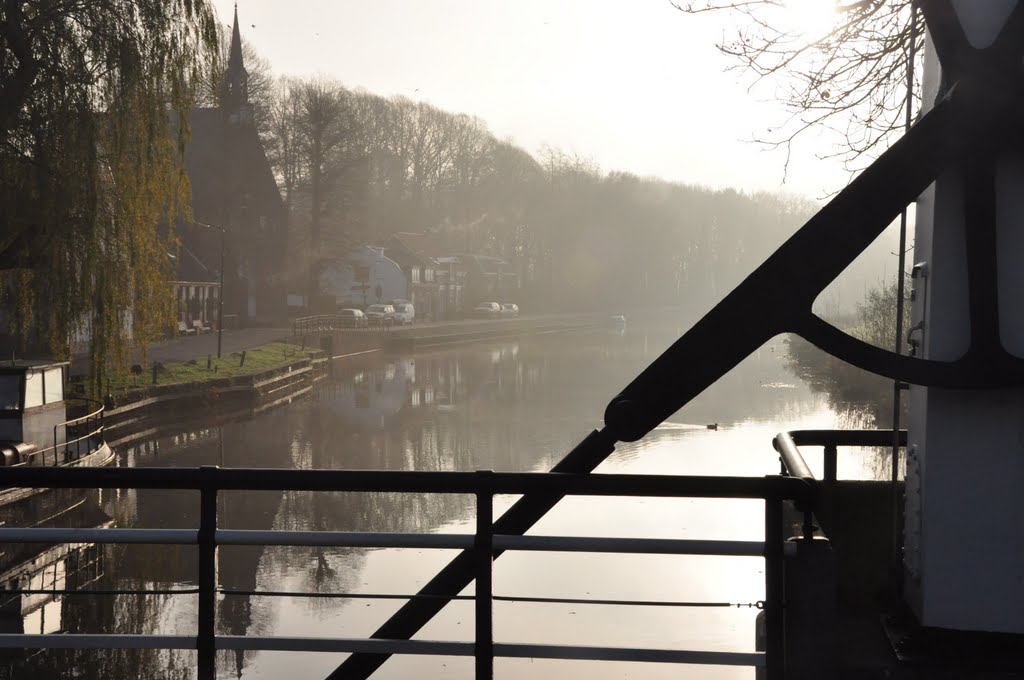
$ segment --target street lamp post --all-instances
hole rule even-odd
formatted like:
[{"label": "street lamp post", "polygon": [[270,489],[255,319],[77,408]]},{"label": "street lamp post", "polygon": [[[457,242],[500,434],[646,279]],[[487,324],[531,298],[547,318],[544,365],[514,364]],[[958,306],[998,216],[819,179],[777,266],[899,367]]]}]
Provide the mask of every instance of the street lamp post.
[{"label": "street lamp post", "polygon": [[220,231],[221,236],[220,251],[219,283],[218,306],[218,326],[217,355],[218,359],[221,358],[222,352],[223,311],[224,297],[225,241],[225,231],[222,227]]},{"label": "street lamp post", "polygon": [[221,358],[222,354],[223,309],[224,299],[224,279],[225,257],[225,237],[226,229],[201,222],[195,222],[196,225],[202,227],[219,231],[221,236],[220,241],[220,262],[218,303],[217,359]]}]

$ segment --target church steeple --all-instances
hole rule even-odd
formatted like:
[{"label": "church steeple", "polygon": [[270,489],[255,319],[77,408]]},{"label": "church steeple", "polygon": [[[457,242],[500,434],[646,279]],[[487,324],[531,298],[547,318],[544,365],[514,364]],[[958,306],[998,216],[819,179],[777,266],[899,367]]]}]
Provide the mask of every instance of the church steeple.
[{"label": "church steeple", "polygon": [[237,2],[234,9],[234,16],[228,64],[224,74],[221,101],[222,109],[230,121],[247,122],[251,119],[247,88],[248,82],[248,74],[244,66],[239,25]]}]

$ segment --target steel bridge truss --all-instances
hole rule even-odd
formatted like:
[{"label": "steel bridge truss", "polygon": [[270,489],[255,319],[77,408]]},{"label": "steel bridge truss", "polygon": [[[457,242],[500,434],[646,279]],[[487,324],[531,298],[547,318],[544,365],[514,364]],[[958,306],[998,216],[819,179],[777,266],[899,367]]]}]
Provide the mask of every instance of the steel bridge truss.
[{"label": "steel bridge truss", "polygon": [[[393,653],[432,649],[411,638],[476,578],[478,592],[490,591],[490,560],[506,549],[528,549],[523,535],[567,493],[637,494],[671,490],[671,495],[707,495],[709,483],[728,497],[766,497],[766,540],[760,550],[767,560],[768,676],[782,677],[771,650],[781,648],[783,603],[773,585],[783,543],[774,528],[779,500],[804,481],[798,478],[751,481],[688,477],[681,478],[588,476],[614,449],[616,442],[640,439],[771,338],[786,332],[798,334],[832,355],[868,371],[908,383],[949,388],[992,388],[1024,385],[1024,361],[1006,351],[999,338],[996,271],[994,158],[1002,152],[1023,149],[1020,120],[1024,118],[1024,6],[1017,4],[998,39],[983,50],[970,46],[950,0],[918,0],[944,72],[943,89],[930,111],[724,299],[612,400],[605,412],[605,428],[590,434],[546,475],[482,475],[447,473],[447,492],[482,494],[523,493],[523,497],[492,523],[489,502],[478,503],[478,531],[472,547],[453,538],[450,546],[465,548],[366,641],[302,642],[303,648],[354,652],[329,678],[351,680],[367,678]],[[813,300],[925,189],[948,172],[963,178],[971,331],[970,349],[956,361],[943,362],[889,353],[850,336],[811,313]],[[330,488],[355,490],[440,491],[442,484],[412,482],[420,473],[342,473],[327,471],[274,471],[271,487],[254,471],[110,470],[10,470],[0,470],[0,484],[59,486],[147,486],[201,489],[204,522],[200,529],[178,538],[200,544],[201,563],[199,636],[192,641],[163,640],[171,645],[196,645],[204,668],[211,668],[214,649],[273,644],[258,638],[237,639],[213,634],[213,565],[216,546],[244,540],[238,532],[217,531],[214,524],[216,490],[232,488]],[[483,678],[493,654],[526,655],[526,648],[490,642],[488,598],[478,598],[478,639],[474,649]],[[469,653],[457,643],[437,643],[433,653]],[[140,541],[143,534],[103,534],[112,539]],[[528,656],[542,656],[553,648],[530,646]],[[288,487],[292,475],[311,475],[306,482]],[[301,537],[286,535],[259,541],[298,541]],[[729,484],[749,484],[744,493]],[[46,540],[66,540],[53,534]],[[777,443],[785,453],[788,442]]]},{"label": "steel bridge truss", "polygon": [[[1024,385],[1024,360],[1007,352],[1000,342],[996,270],[996,217],[994,160],[999,153],[1024,149],[1021,121],[1024,117],[1024,4],[1016,5],[999,35],[990,46],[979,49],[970,45],[951,0],[918,0],[943,70],[943,86],[935,104],[907,133],[859,175],[737,287],[615,397],[604,412],[605,428],[591,433],[551,470],[560,473],[590,473],[611,453],[618,441],[638,441],[774,336],[794,332],[837,358],[868,371],[910,384],[951,388],[994,388]],[[815,315],[811,308],[816,297],[930,185],[951,171],[963,176],[971,331],[969,350],[956,361],[942,362],[892,353],[856,339]],[[457,557],[419,592],[433,599],[409,601],[374,634],[389,639],[409,639],[472,579],[469,556]],[[495,524],[504,533],[524,533],[559,501],[559,497],[531,494],[509,509]],[[365,680],[388,658],[384,655],[354,654],[328,677],[332,680]]]}]

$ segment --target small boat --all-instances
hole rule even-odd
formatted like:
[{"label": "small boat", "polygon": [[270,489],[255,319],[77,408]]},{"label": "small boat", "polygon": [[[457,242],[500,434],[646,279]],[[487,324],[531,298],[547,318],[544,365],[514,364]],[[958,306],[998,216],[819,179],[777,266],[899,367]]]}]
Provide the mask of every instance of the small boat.
[{"label": "small boat", "polygon": [[[104,406],[96,401],[84,399],[65,399],[64,390],[69,363],[49,360],[12,360],[0,363],[0,467],[29,466],[103,466],[112,462],[115,455],[104,439],[103,424]],[[45,490],[47,489],[0,489],[0,506]]]}]

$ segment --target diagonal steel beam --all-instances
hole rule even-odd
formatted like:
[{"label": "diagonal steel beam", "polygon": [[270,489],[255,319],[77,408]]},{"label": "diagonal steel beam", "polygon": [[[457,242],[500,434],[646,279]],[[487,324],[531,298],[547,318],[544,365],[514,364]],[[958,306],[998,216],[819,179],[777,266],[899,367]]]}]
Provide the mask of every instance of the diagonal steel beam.
[{"label": "diagonal steel beam", "polygon": [[781,333],[798,329],[811,311],[814,299],[945,169],[962,155],[973,137],[974,122],[960,109],[955,90],[810,220],[733,291],[636,378],[612,401],[605,414],[605,422],[619,440],[637,440],[662,422],[769,339]]},{"label": "diagonal steel beam", "polygon": [[[759,268],[611,401],[605,416],[606,428],[592,433],[553,468],[552,472],[589,473],[612,452],[616,441],[638,440],[772,337],[798,324],[808,313],[815,297],[879,235],[939,174],[960,156],[972,137],[968,121],[960,111],[953,91],[792,237]],[[375,638],[409,639],[474,579],[473,553],[462,552],[373,634]],[[562,498],[558,495],[526,494],[494,524],[496,534],[523,534]],[[389,658],[384,654],[353,654],[328,676],[332,680],[365,680]]]},{"label": "diagonal steel beam", "polygon": [[1018,1],[1003,27],[993,46],[994,50],[1000,52],[1000,56],[1009,63],[1015,60],[1019,61],[1024,54],[1024,2]]},{"label": "diagonal steel beam", "polygon": [[924,16],[930,38],[945,74],[956,78],[962,67],[965,56],[972,50],[951,0],[917,0]]}]

